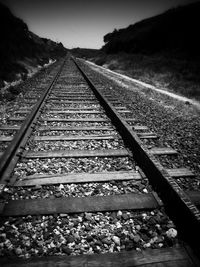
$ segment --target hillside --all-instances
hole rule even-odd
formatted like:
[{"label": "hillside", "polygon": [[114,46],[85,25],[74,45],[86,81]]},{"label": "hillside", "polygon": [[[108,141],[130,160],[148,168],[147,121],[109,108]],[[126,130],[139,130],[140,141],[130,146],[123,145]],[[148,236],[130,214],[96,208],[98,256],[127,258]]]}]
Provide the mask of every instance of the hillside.
[{"label": "hillside", "polygon": [[95,49],[81,48],[77,47],[79,48],[74,48],[69,51],[76,57],[85,58],[85,59],[90,58],[101,56],[104,54],[103,51],[99,50],[100,49]]},{"label": "hillside", "polygon": [[103,54],[89,59],[97,64],[139,80],[155,86],[160,89],[177,93],[177,94],[192,98],[200,101],[200,41],[199,37],[200,13],[200,1],[192,4],[176,8],[169,10],[162,14],[141,21],[124,29],[115,30],[111,33],[106,34],[104,37],[105,44],[101,50]]},{"label": "hillside", "polygon": [[198,35],[200,22],[200,1],[189,5],[175,8],[157,16],[149,18],[123,29],[115,30],[111,33],[106,34],[104,37],[105,44],[103,50],[107,53],[117,53],[119,52],[151,54],[161,52],[172,54],[177,57],[182,57],[193,58],[200,57],[200,40]]},{"label": "hillside", "polygon": [[48,39],[41,38],[35,34],[29,31],[28,27],[25,22],[18,18],[14,16],[8,8],[0,3],[0,33],[1,37],[0,48],[0,88],[4,86],[5,82],[3,81],[9,82],[18,79],[25,79],[27,76],[29,68],[30,69],[36,68],[38,65],[42,66],[46,63],[48,63],[50,59],[54,59],[58,58],[66,53],[66,48],[63,47],[62,43],[57,43]]}]

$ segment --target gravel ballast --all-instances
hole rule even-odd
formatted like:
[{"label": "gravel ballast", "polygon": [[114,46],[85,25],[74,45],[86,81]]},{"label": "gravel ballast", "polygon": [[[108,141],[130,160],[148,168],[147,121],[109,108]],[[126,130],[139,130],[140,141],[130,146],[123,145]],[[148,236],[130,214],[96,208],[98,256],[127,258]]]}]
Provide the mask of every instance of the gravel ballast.
[{"label": "gravel ballast", "polygon": [[[54,214],[46,216],[1,217],[0,224],[0,257],[17,257],[27,259],[33,257],[53,255],[74,255],[128,251],[132,250],[141,251],[149,248],[153,249],[169,247],[179,244],[178,233],[172,221],[168,218],[163,209],[141,212],[126,210],[117,210],[113,212],[90,212],[70,214]],[[141,177],[141,180],[101,182],[63,184],[26,187],[6,187],[3,194],[4,200],[18,200],[21,204],[24,199],[54,199],[72,197],[84,198],[94,196],[120,195],[130,193],[145,194],[153,191],[146,178]],[[39,121],[33,131],[33,136],[52,135],[75,135],[79,136],[91,134],[109,134],[115,132],[115,140],[51,141],[35,141],[31,137],[24,150],[33,151],[72,150],[121,149],[125,147],[110,121],[106,122],[55,122]],[[140,125],[148,126],[149,130],[159,135],[159,139],[153,140],[145,139],[141,140],[147,148],[152,148],[161,144],[170,147],[177,148],[179,152],[182,152],[178,142],[170,139],[175,136],[170,119],[166,117],[168,113],[163,111],[160,105],[151,105],[143,90],[135,90],[126,92],[124,88],[116,85],[96,72],[95,76],[100,82],[101,90],[111,94],[114,92],[117,101],[125,100],[128,108],[133,113],[121,115],[125,118],[135,118],[136,122],[129,122],[129,126]],[[13,180],[33,179],[37,176],[31,178],[30,175],[40,175],[84,173],[113,172],[139,170],[137,163],[130,157],[104,157],[70,158],[28,159],[21,157],[16,165],[12,175]],[[66,73],[60,75],[56,88],[67,88],[81,90],[88,87],[77,70],[72,76],[71,71],[76,68],[73,64],[69,64],[65,66]],[[156,157],[164,167],[186,167],[185,160],[191,168],[196,170],[196,161],[190,163],[184,149],[182,154],[177,156],[160,156]],[[66,127],[108,127],[114,129],[109,131],[42,131],[37,134],[37,128],[42,126],[49,127],[55,126]],[[106,118],[105,114],[94,115],[78,114],[63,115],[59,114],[51,114],[44,109],[41,117],[58,118]],[[193,179],[192,183],[187,179],[180,178],[176,181],[186,190],[199,189],[199,181]],[[53,104],[53,101],[49,101],[48,108],[55,107],[87,107],[100,108],[99,104],[59,104]],[[167,126],[161,131],[159,126],[166,123]],[[194,156],[194,152],[191,148],[190,153]],[[125,106],[123,102],[117,106]],[[145,129],[137,132],[145,132]]]},{"label": "gravel ballast", "polygon": [[36,256],[59,255],[74,255],[100,253],[125,251],[128,250],[136,250],[138,251],[149,248],[158,248],[171,246],[178,243],[177,236],[177,231],[174,227],[174,225],[164,213],[160,210],[156,210],[148,212],[119,211],[113,212],[83,213],[70,215],[66,214],[43,216],[27,216],[19,218],[10,217],[9,218],[2,218],[0,228],[0,236],[1,256],[15,256],[23,258],[28,258]]},{"label": "gravel ballast", "polygon": [[65,184],[42,186],[28,187],[30,188],[22,187],[11,187],[4,189],[4,196],[6,200],[17,200],[28,199],[49,198],[54,199],[64,197],[76,197],[99,196],[103,196],[123,194],[134,193],[148,193],[152,191],[152,190],[148,183],[148,179],[144,179],[139,181],[115,181],[104,183],[98,183],[92,182],[94,183],[70,184]]},{"label": "gravel ballast", "polygon": [[38,126],[42,126],[53,127],[53,126],[58,127],[56,126],[65,127],[80,127],[78,126],[83,127],[112,127],[112,126],[111,122],[107,121],[109,122],[86,122],[88,121],[84,122],[68,122],[70,123],[64,122],[60,122],[52,121],[54,122],[40,121],[42,122],[38,123]]},{"label": "gravel ballast", "polygon": [[111,135],[117,137],[119,137],[117,133],[114,128],[110,130],[87,130],[81,131],[83,130],[75,131],[77,130],[73,131],[53,131],[48,130],[42,131],[36,131],[34,132],[35,136],[74,136],[97,135]]},{"label": "gravel ballast", "polygon": [[88,119],[103,118],[107,118],[106,114],[77,114],[79,113],[73,114],[69,114],[71,115],[65,114],[48,114],[48,115],[44,113],[41,117],[41,119],[47,118],[64,119],[80,119],[84,118]]},{"label": "gravel ballast", "polygon": [[89,140],[83,141],[85,140],[77,141],[44,141],[38,142],[40,141],[33,142],[29,142],[25,148],[25,150],[30,151],[48,151],[69,150],[77,150],[75,149],[82,150],[95,150],[116,149],[123,149],[124,147],[122,140],[114,139],[116,140]]},{"label": "gravel ballast", "polygon": [[126,171],[130,170],[135,169],[135,163],[132,158],[126,157],[106,157],[102,158],[96,157],[89,158],[61,158],[41,159],[27,160],[19,161],[15,167],[13,175],[20,179],[27,175],[40,174],[52,174],[75,173],[82,173],[80,172],[88,173],[92,173],[106,171]]}]

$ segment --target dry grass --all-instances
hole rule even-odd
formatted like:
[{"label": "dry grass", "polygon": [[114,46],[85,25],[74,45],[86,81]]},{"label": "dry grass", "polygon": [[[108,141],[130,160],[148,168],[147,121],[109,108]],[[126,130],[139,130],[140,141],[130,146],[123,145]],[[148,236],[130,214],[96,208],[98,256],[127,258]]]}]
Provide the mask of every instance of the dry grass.
[{"label": "dry grass", "polygon": [[93,59],[94,62],[99,65],[104,66],[110,69],[127,75],[131,77],[153,85],[161,89],[162,89],[177,93],[184,96],[200,100],[200,63],[181,59],[177,59],[164,55],[156,55],[152,56],[131,54],[124,54],[110,55],[106,55]]}]

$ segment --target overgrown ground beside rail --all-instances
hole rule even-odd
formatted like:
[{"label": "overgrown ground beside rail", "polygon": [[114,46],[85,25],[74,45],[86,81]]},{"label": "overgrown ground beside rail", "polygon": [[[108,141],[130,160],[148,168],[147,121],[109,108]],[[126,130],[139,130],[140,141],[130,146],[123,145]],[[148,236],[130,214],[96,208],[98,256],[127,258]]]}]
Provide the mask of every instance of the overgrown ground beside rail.
[{"label": "overgrown ground beside rail", "polygon": [[131,77],[153,85],[161,89],[171,91],[187,97],[193,98],[200,101],[200,62],[192,60],[178,59],[171,56],[159,54],[150,55],[118,53],[118,54],[107,55],[105,54],[94,58],[88,58],[92,61],[98,65],[106,67],[114,71],[127,75]]}]

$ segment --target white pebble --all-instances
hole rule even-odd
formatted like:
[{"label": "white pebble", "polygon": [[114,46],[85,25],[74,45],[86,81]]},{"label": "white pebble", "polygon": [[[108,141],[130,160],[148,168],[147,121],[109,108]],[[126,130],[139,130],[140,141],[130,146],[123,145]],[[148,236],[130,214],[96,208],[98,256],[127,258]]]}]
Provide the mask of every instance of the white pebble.
[{"label": "white pebble", "polygon": [[80,217],[77,218],[79,222],[82,222],[83,221],[82,217],[78,216]]},{"label": "white pebble", "polygon": [[148,193],[148,191],[146,188],[144,189],[143,190],[144,193]]},{"label": "white pebble", "polygon": [[62,184],[59,185],[59,190],[63,190],[64,189],[64,185]]},{"label": "white pebble", "polygon": [[53,231],[56,235],[60,235],[60,232],[56,229],[53,230]]},{"label": "white pebble", "polygon": [[170,238],[175,238],[177,235],[177,230],[173,228],[170,228],[166,233],[167,237]]},{"label": "white pebble", "polygon": [[152,246],[151,245],[150,243],[147,243],[143,245],[144,248],[148,248]]},{"label": "white pebble", "polygon": [[123,216],[122,215],[122,211],[119,210],[117,213],[117,217]]},{"label": "white pebble", "polygon": [[112,239],[116,245],[120,246],[120,238],[116,236],[113,236]]},{"label": "white pebble", "polygon": [[160,224],[156,224],[155,226],[159,231],[161,228]]},{"label": "white pebble", "polygon": [[142,214],[143,220],[147,219],[147,214],[145,213]]},{"label": "white pebble", "polygon": [[56,247],[53,241],[49,244],[50,248],[55,248]]},{"label": "white pebble", "polygon": [[120,222],[116,222],[116,228],[121,228],[122,226]]}]

